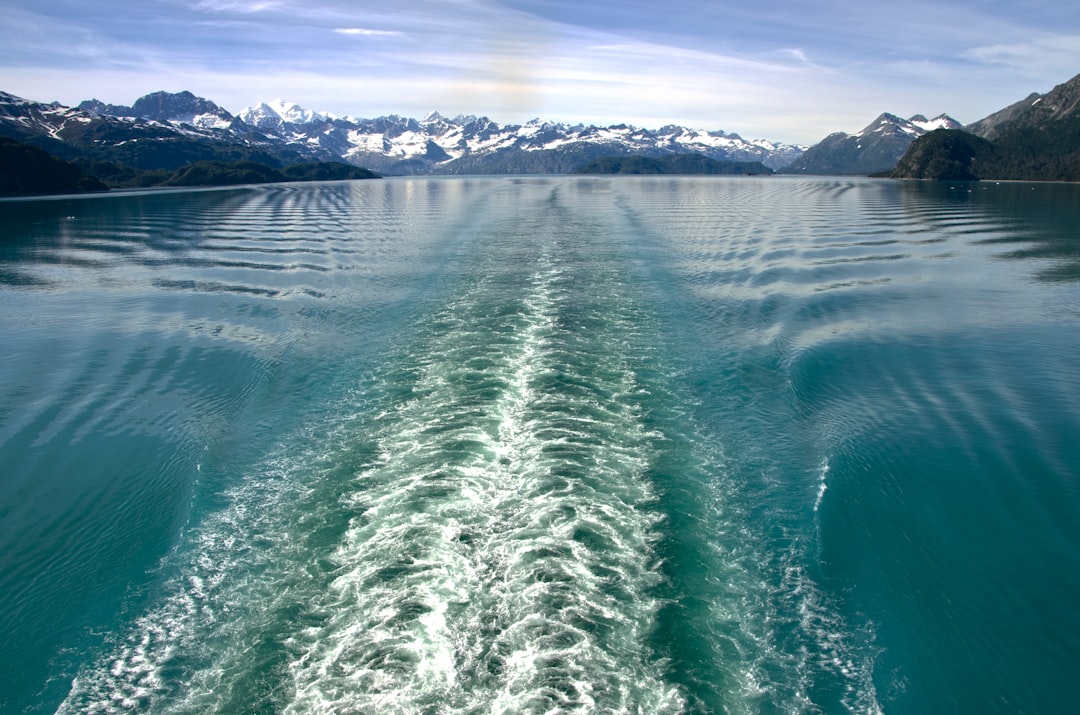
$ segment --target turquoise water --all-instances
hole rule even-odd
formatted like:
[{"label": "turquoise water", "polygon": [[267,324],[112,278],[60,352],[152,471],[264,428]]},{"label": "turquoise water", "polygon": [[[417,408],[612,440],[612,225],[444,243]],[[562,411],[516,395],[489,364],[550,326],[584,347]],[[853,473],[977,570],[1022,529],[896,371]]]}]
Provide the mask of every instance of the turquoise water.
[{"label": "turquoise water", "polygon": [[1080,186],[1020,184],[921,184],[857,179],[528,177],[408,179],[0,202],[0,711],[16,713],[1057,713],[1075,709],[1080,635]]}]

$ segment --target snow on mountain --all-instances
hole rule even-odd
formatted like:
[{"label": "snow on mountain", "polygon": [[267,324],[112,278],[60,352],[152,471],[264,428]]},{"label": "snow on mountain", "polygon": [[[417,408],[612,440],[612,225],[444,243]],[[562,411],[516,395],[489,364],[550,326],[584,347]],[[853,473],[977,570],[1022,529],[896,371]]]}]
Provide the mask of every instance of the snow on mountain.
[{"label": "snow on mountain", "polygon": [[915,115],[909,119],[910,122],[921,129],[925,132],[929,132],[939,129],[960,129],[964,127],[959,122],[945,114],[942,114],[932,119],[928,120],[922,115]]},{"label": "snow on mountain", "polygon": [[197,130],[229,130],[236,119],[231,114],[211,101],[198,97],[187,91],[177,93],[157,92],[140,97],[131,107],[120,105],[106,104],[96,99],[86,100],[76,108],[93,117],[140,118],[170,125],[187,134],[193,128]]},{"label": "snow on mountain", "polygon": [[227,119],[215,114],[207,113],[195,115],[189,118],[185,118],[186,122],[200,128],[207,129],[228,129],[231,125],[231,120]]},{"label": "snow on mountain", "polygon": [[57,103],[43,103],[29,100],[0,91],[0,133],[19,140],[40,136],[44,136],[61,141],[67,141],[68,136],[74,133],[81,134],[85,127],[96,122],[96,117],[81,110],[64,106]]},{"label": "snow on mountain", "polygon": [[239,119],[249,125],[259,128],[278,128],[282,123],[281,116],[265,103],[246,108],[237,115]]},{"label": "snow on mountain", "polygon": [[263,129],[271,129],[280,128],[282,124],[304,125],[327,120],[327,116],[304,108],[293,102],[288,102],[281,99],[276,99],[268,103],[264,102],[254,106],[246,108],[238,114],[239,118],[247,124]]},{"label": "snow on mountain", "polygon": [[874,133],[881,133],[896,134],[901,133],[917,137],[928,132],[941,128],[956,129],[962,128],[961,124],[947,115],[943,114],[931,120],[922,115],[917,114],[909,119],[904,119],[896,115],[888,113],[883,113],[877,119],[854,136],[864,137]]},{"label": "snow on mountain", "polygon": [[[373,119],[334,118],[279,101],[275,103],[261,103],[238,114],[242,121],[287,141],[330,150],[348,161],[386,173],[429,173],[543,171],[562,171],[578,158],[630,154],[701,153],[715,159],[759,161],[773,168],[790,164],[806,147],[778,144],[762,140],[747,142],[737,135],[670,125],[654,131],[623,124],[606,127],[561,124],[536,118],[521,125],[501,125],[485,117],[466,115],[449,118],[434,110],[419,120],[392,115]],[[284,108],[295,108],[291,114]]]}]

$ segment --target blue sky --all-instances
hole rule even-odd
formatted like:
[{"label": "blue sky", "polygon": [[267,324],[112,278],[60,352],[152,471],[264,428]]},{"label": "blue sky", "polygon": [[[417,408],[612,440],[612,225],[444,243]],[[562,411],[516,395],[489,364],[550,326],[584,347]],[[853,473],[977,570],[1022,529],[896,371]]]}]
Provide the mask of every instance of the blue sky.
[{"label": "blue sky", "polygon": [[834,0],[749,0],[739,3],[688,0],[593,2],[583,0],[102,0],[4,0],[0,30],[0,89],[26,98],[74,104],[91,97],[124,105],[153,90],[191,91],[235,112],[260,101],[282,98],[319,111],[366,118],[393,113],[419,117],[434,109],[447,115],[480,114],[505,123],[540,117],[561,121],[607,124],[623,122],[653,128],[672,123],[739,133],[745,137],[812,144],[834,131],[858,131],[883,110],[903,115],[948,113],[962,122],[972,122],[1034,91],[1044,92],[1080,72],[1080,3],[1064,0],[853,2]]}]

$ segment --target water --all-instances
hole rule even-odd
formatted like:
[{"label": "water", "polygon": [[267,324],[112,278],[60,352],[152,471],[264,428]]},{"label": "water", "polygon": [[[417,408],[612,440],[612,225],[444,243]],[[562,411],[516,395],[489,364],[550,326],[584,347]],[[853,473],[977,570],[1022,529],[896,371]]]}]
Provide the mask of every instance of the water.
[{"label": "water", "polygon": [[531,177],[391,180],[0,202],[0,711],[16,713],[918,713],[1065,712],[1076,706],[1073,678],[1080,668],[1080,286],[1080,186],[1017,184],[918,184],[856,179]]}]

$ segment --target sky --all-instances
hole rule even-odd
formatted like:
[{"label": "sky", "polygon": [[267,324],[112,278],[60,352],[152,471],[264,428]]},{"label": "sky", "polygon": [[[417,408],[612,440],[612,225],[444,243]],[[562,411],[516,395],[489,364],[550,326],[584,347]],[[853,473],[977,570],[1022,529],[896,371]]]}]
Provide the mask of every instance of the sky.
[{"label": "sky", "polygon": [[894,2],[852,2],[848,0],[649,0],[0,0],[0,90],[29,99],[73,105],[90,98],[125,105],[152,91],[191,91],[235,113],[258,102],[282,99],[334,115],[370,118],[390,114],[421,117],[430,112],[483,115],[501,123],[519,123],[537,117],[561,122],[658,128],[670,124],[737,133],[746,138],[812,145],[834,131],[858,132],[884,110],[901,116],[946,114],[968,124],[1035,92],[1044,92],[1080,73],[1080,3],[1070,0],[913,0]]}]

